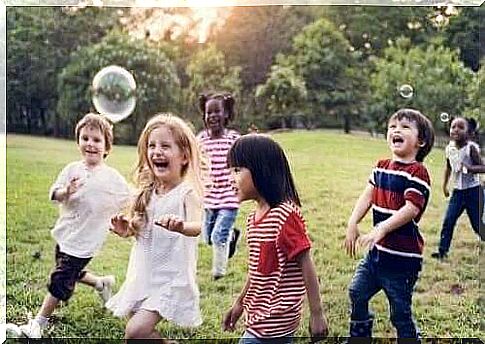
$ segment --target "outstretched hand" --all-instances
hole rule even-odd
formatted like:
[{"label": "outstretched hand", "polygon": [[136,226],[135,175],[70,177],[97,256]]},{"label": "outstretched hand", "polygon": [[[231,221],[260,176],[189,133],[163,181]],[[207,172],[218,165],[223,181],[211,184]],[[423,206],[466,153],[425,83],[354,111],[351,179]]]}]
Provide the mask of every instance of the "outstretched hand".
[{"label": "outstretched hand", "polygon": [[183,234],[184,234],[184,220],[178,216],[174,215],[163,215],[159,220],[155,221],[155,224],[163,227],[170,231],[177,232]]},{"label": "outstretched hand", "polygon": [[111,218],[111,226],[109,230],[114,233],[121,237],[125,238],[129,236],[130,236],[129,227],[129,221],[126,217],[126,216],[122,214],[118,214]]}]

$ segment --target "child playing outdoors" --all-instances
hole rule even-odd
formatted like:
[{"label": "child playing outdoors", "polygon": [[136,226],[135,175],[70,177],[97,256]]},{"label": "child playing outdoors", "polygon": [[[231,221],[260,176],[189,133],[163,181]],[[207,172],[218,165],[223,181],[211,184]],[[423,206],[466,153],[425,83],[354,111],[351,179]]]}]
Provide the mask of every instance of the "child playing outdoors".
[{"label": "child playing outdoors", "polygon": [[39,311],[34,319],[29,320],[28,324],[19,327],[23,335],[30,338],[41,338],[42,334],[48,323],[50,317],[60,301],[67,301],[73,293],[76,283],[80,282],[96,289],[104,303],[111,297],[111,291],[115,281],[113,276],[99,277],[83,269],[102,246],[107,235],[111,217],[118,213],[129,200],[129,188],[124,178],[114,169],[106,165],[104,161],[111,149],[113,140],[112,126],[105,118],[100,115],[90,113],[84,116],[76,125],[75,132],[76,141],[83,160],[70,163],[63,169],[50,189],[50,199],[60,204],[60,215],[52,231],[53,236],[56,242],[55,253],[55,267],[51,274],[47,294]]},{"label": "child playing outdoors", "polygon": [[269,343],[275,340],[279,343],[290,343],[299,324],[304,296],[306,290],[310,309],[310,331],[313,338],[326,336],[328,332],[327,324],[321,304],[318,281],[310,252],[311,243],[306,231],[306,225],[299,208],[300,202],[285,154],[279,145],[269,137],[258,134],[251,134],[238,139],[229,152],[228,162],[235,180],[237,195],[240,201],[252,200],[256,201],[256,210],[249,215],[247,222],[247,242],[249,250],[249,271],[246,283],[241,293],[223,319],[223,330],[234,331],[236,323],[245,310],[246,316],[246,329],[239,343]]},{"label": "child playing outdoors", "polygon": [[161,338],[160,333],[154,329],[156,324],[163,318],[181,326],[198,326],[202,323],[199,307],[199,293],[196,278],[198,236],[201,230],[202,214],[202,183],[200,154],[195,136],[190,128],[181,118],[168,114],[161,114],[154,117],[148,121],[138,141],[138,160],[135,172],[135,176],[139,192],[131,208],[129,216],[119,214],[112,219],[112,231],[122,237],[135,236],[135,242],[131,252],[125,281],[118,293],[109,300],[106,306],[117,316],[125,316],[129,318],[125,330],[125,338]]},{"label": "child playing outdoors", "polygon": [[205,242],[213,247],[212,275],[215,280],[225,276],[229,258],[234,254],[235,247],[240,233],[237,229],[233,229],[239,206],[238,200],[232,185],[231,175],[227,165],[227,153],[236,139],[240,136],[238,132],[225,128],[234,117],[234,99],[230,93],[216,93],[199,96],[199,107],[203,117],[205,128],[197,137],[202,150],[209,160],[210,166],[211,185],[206,190],[204,197],[205,219],[203,227],[203,237]]},{"label": "child playing outdoors", "polygon": [[[384,290],[390,305],[390,320],[397,330],[398,337],[411,338],[420,337],[412,316],[412,294],[422,263],[424,241],[419,231],[418,223],[426,208],[430,194],[430,179],[427,169],[422,163],[432,148],[434,141],[434,131],[431,123],[421,112],[411,109],[401,109],[392,115],[388,121],[387,140],[392,158],[378,161],[371,174],[367,186],[359,198],[349,219],[344,247],[350,256],[355,257],[356,243],[370,249],[357,267],[349,288],[351,306],[350,325],[350,337],[372,337],[373,316],[369,309],[369,301],[380,289]],[[358,225],[372,207],[374,229],[370,233],[360,236]]]},{"label": "child playing outdoors", "polygon": [[474,232],[478,234],[482,242],[485,237],[484,233],[480,231],[480,224],[482,215],[479,209],[483,209],[483,190],[480,182],[478,173],[482,164],[479,145],[474,142],[470,139],[474,134],[476,122],[462,117],[457,117],[451,122],[450,131],[450,136],[451,140],[445,150],[446,158],[446,163],[443,184],[443,192],[446,198],[449,196],[448,184],[451,175],[453,175],[453,189],[444,219],[441,232],[439,247],[437,252],[432,253],[432,258],[442,259],[447,256],[451,243],[454,229],[456,222],[465,209],[466,210]]}]

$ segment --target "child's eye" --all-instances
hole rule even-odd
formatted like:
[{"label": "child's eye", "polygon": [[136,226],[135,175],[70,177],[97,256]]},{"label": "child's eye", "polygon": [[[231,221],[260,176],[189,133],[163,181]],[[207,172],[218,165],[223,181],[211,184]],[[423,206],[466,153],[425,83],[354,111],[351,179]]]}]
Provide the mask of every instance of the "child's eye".
[{"label": "child's eye", "polygon": [[148,146],[148,148],[154,148],[155,146],[155,144],[151,143],[149,143]]}]

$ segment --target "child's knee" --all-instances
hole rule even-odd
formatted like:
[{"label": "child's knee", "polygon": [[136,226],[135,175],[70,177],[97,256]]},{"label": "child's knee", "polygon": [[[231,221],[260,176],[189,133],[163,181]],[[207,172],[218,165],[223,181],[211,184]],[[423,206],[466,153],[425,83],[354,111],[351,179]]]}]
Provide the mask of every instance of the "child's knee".
[{"label": "child's knee", "polygon": [[137,339],[150,338],[151,332],[152,334],[153,329],[149,329],[142,325],[138,324],[128,323],[125,329],[125,339]]}]

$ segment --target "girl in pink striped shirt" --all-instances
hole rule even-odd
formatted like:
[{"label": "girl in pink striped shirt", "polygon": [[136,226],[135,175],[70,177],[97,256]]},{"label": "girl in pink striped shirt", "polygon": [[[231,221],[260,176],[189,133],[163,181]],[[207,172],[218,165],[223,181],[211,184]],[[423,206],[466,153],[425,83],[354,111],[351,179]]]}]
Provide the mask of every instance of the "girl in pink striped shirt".
[{"label": "girl in pink striped shirt", "polygon": [[235,246],[239,233],[233,226],[238,212],[239,204],[233,185],[230,172],[227,166],[227,153],[240,134],[234,130],[230,130],[225,127],[234,117],[234,99],[230,93],[216,93],[199,96],[199,106],[203,116],[205,128],[197,137],[202,150],[210,162],[210,173],[211,185],[205,190],[204,199],[205,219],[202,230],[204,241],[213,247],[212,275],[215,280],[225,276],[229,257],[234,253]]},{"label": "girl in pink striped shirt", "polygon": [[269,137],[257,134],[249,134],[238,139],[229,152],[228,160],[236,185],[237,195],[240,201],[253,200],[257,203],[256,210],[249,215],[247,222],[247,241],[249,252],[249,268],[247,281],[241,293],[223,319],[223,329],[234,332],[236,323],[244,311],[246,329],[240,341],[241,344],[278,343],[290,343],[299,325],[304,297],[307,293],[310,312],[310,334],[314,340],[328,335],[328,328],[321,302],[318,281],[310,252],[311,243],[307,234],[305,222],[299,209],[300,203],[286,157],[281,147]]}]

